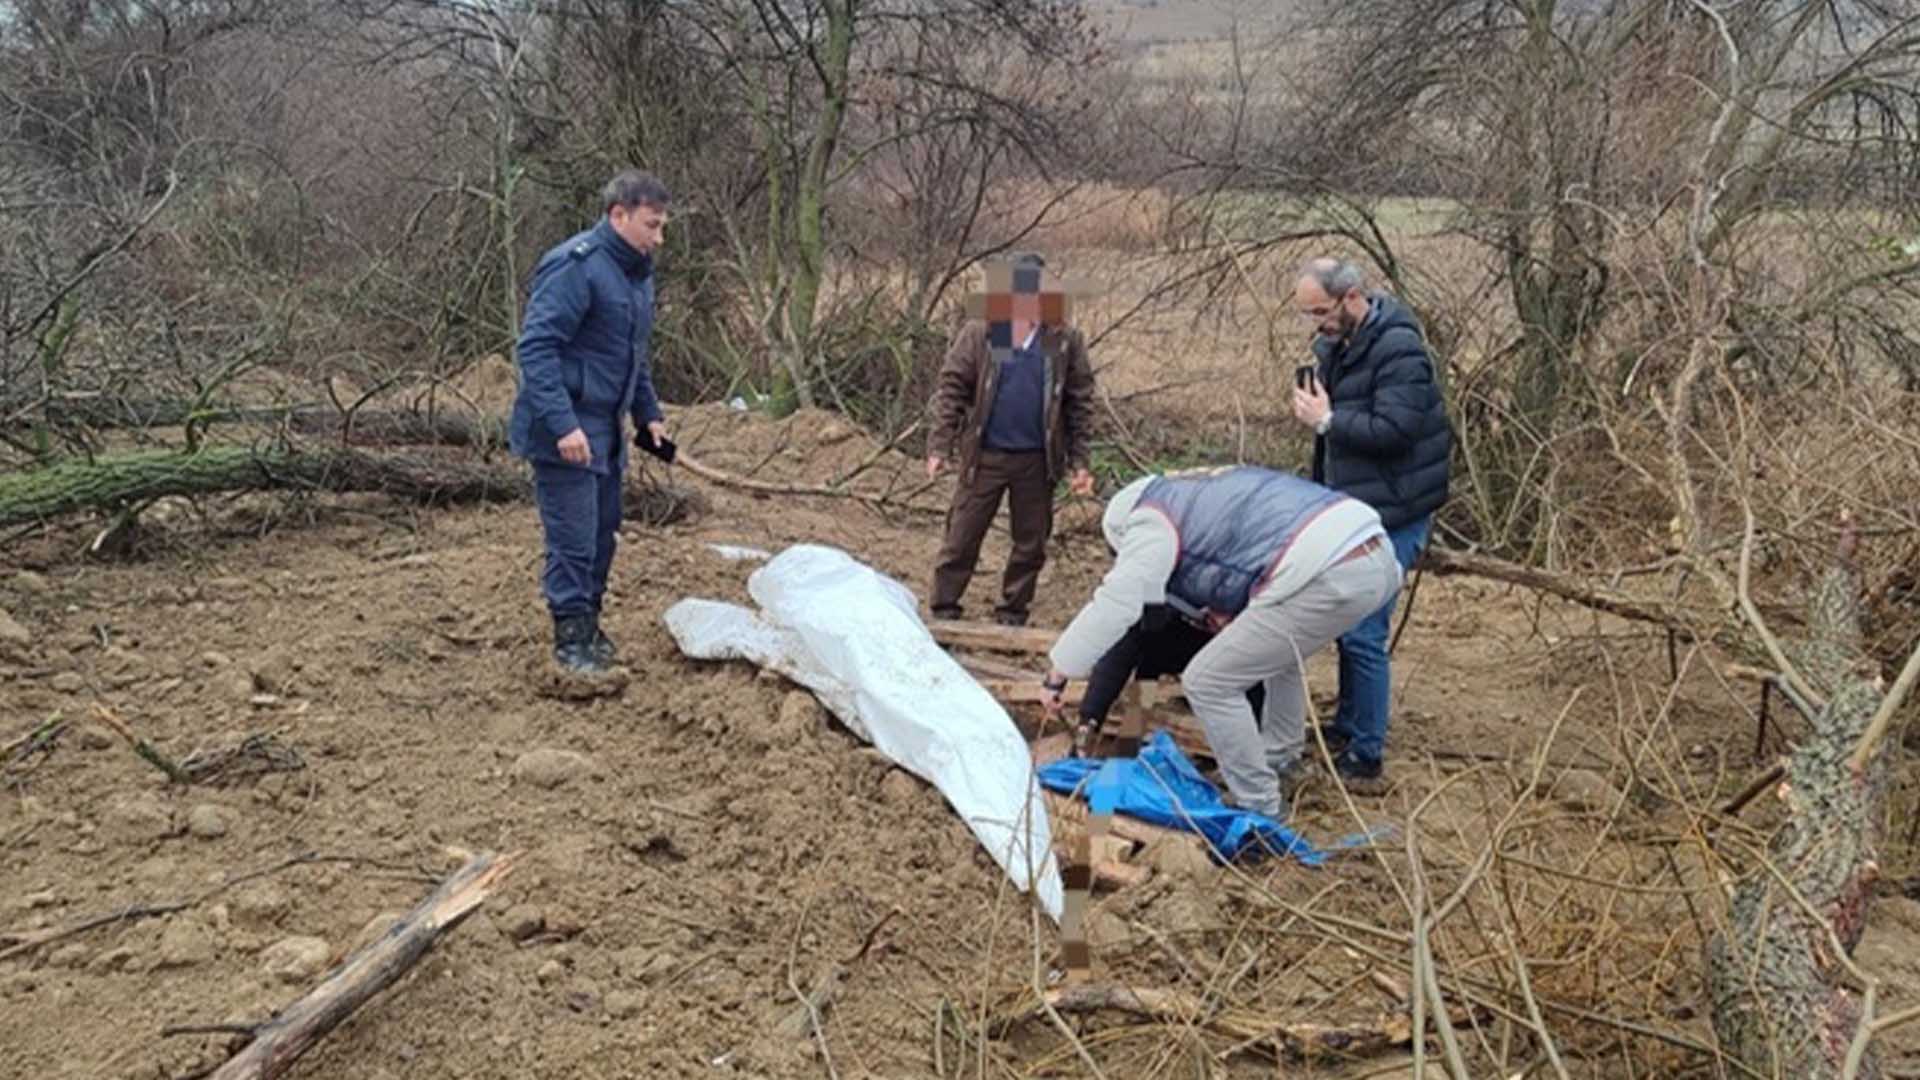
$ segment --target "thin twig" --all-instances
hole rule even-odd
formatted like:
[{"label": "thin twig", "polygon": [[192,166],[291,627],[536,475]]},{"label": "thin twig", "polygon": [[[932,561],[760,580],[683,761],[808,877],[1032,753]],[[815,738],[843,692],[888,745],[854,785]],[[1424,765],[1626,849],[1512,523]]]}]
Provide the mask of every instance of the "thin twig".
[{"label": "thin twig", "polygon": [[1864,771],[1868,761],[1888,730],[1894,715],[1904,703],[1920,676],[1920,645],[1910,653],[1891,689],[1885,694],[1850,758],[1850,766],[1857,772]]},{"label": "thin twig", "polygon": [[786,981],[790,990],[805,1008],[809,1019],[809,1035],[817,1040],[825,1067],[831,1080],[840,1080],[833,1060],[820,1011],[810,995],[801,991],[795,978],[794,967],[801,935],[814,898],[811,892],[805,902],[791,938],[786,968]]},{"label": "thin twig", "polygon": [[155,748],[146,740],[135,735],[128,726],[104,706],[95,703],[93,710],[95,718],[118,733],[130,744],[137,755],[170,778],[173,782],[190,786],[194,780],[191,775]]}]

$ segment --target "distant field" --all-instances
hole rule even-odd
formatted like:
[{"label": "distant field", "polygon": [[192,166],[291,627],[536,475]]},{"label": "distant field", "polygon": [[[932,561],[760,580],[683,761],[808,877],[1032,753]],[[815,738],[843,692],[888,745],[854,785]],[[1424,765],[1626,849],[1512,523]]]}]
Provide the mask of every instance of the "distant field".
[{"label": "distant field", "polygon": [[1134,42],[1164,42],[1220,39],[1226,35],[1238,20],[1242,25],[1265,23],[1297,6],[1293,0],[1137,0],[1112,0],[1089,5],[1103,27],[1122,40]]}]

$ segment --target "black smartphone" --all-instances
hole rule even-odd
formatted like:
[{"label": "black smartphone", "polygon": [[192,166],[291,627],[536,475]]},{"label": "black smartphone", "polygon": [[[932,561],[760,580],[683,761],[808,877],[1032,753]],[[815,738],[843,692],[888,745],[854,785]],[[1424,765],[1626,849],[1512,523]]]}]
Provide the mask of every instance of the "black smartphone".
[{"label": "black smartphone", "polygon": [[642,425],[636,432],[635,443],[639,448],[669,464],[674,463],[677,453],[677,445],[669,438],[655,439],[650,429]]},{"label": "black smartphone", "polygon": [[1296,387],[1301,390],[1311,390],[1317,380],[1316,366],[1312,364],[1302,364],[1296,367],[1295,378]]}]

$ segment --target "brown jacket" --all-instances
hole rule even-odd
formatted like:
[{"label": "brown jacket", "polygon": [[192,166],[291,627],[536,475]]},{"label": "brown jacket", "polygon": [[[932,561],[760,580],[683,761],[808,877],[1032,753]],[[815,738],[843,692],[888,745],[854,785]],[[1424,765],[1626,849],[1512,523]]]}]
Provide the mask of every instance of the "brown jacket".
[{"label": "brown jacket", "polygon": [[[937,379],[932,408],[934,425],[927,452],[957,462],[962,484],[972,483],[987,420],[994,400],[998,371],[986,342],[986,323],[979,319],[969,319],[951,342]],[[1036,340],[1046,362],[1046,446],[1050,479],[1057,481],[1070,471],[1088,467],[1094,384],[1083,334],[1073,327],[1043,325]]]}]

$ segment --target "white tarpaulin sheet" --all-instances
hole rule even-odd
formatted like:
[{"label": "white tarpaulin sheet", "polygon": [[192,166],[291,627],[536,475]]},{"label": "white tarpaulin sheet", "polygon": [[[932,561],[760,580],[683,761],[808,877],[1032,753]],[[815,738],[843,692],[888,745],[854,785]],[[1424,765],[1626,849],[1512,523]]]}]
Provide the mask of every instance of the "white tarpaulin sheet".
[{"label": "white tarpaulin sheet", "polygon": [[749,592],[763,610],[754,612],[733,604],[694,598],[678,601],[664,615],[669,629],[684,654],[703,659],[745,659],[778,672],[809,688],[844,724],[895,763],[936,786],[1012,880],[1037,896],[1044,910],[1058,922],[1064,897],[1041,789],[1036,780],[1028,746],[1001,705],[935,643],[919,617],[914,597],[900,584],[832,548],[800,544],[784,551],[750,575]]}]

